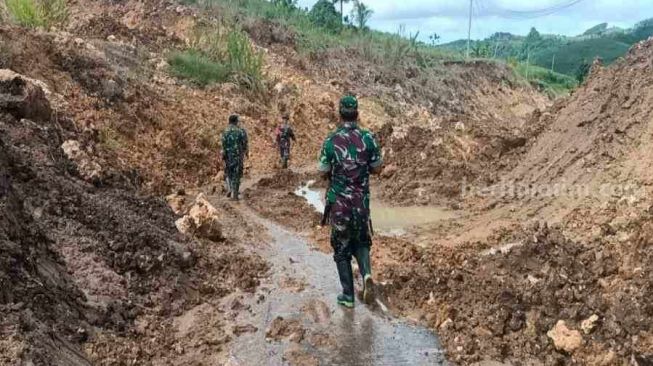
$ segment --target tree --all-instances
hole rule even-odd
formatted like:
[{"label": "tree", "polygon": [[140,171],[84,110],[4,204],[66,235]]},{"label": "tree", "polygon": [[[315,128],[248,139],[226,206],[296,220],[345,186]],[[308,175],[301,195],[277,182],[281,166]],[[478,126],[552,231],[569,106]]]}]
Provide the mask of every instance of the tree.
[{"label": "tree", "polygon": [[432,46],[436,46],[441,37],[437,33],[433,33],[433,34],[429,36],[429,38],[431,42]]},{"label": "tree", "polygon": [[357,27],[361,30],[365,29],[367,24],[373,13],[373,10],[368,7],[363,3],[359,0],[354,0],[354,7],[352,11],[352,19]]},{"label": "tree", "polygon": [[331,0],[319,0],[313,7],[309,13],[309,16],[313,23],[324,28],[335,32],[341,29],[342,25],[342,19],[340,15],[336,10],[334,5]]},{"label": "tree", "polygon": [[526,37],[523,44],[522,48],[521,55],[520,55],[522,59],[527,59],[531,53],[533,49],[537,48],[541,44],[543,40],[542,35],[535,29],[537,28],[532,27],[529,33]]},{"label": "tree", "polygon": [[635,42],[646,39],[652,35],[653,35],[653,18],[638,22],[632,31],[632,34],[635,38]]},{"label": "tree", "polygon": [[341,23],[345,22],[344,21],[344,12],[343,7],[344,3],[348,3],[352,0],[332,0],[333,2],[333,4],[340,3],[340,11]]},{"label": "tree", "polygon": [[542,40],[542,36],[536,28],[532,27],[529,33],[526,38],[526,43],[536,43],[541,41]]},{"label": "tree", "polygon": [[490,58],[492,55],[490,44],[488,41],[476,41],[472,46],[472,56],[478,58]]}]

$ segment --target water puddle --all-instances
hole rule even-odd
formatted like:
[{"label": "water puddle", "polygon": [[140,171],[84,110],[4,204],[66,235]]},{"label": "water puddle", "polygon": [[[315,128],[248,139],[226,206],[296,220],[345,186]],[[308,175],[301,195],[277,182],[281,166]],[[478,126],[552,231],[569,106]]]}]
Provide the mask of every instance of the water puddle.
[{"label": "water puddle", "polygon": [[[269,247],[257,246],[259,253],[271,263],[271,276],[260,288],[268,287],[264,300],[252,306],[252,310],[256,317],[252,321],[258,330],[235,339],[228,365],[285,365],[289,363],[287,356],[291,350],[296,350],[318,361],[320,365],[348,365],[361,366],[384,365],[447,365],[442,349],[436,336],[429,330],[389,317],[358,302],[353,310],[343,309],[335,304],[335,298],[340,289],[335,265],[331,256],[311,249],[303,238],[248,211],[251,220],[265,227],[273,241]],[[277,317],[299,323],[305,331],[300,341],[290,339],[276,340],[266,339],[266,332]],[[295,277],[307,284],[301,292],[277,286],[289,277]]]},{"label": "water puddle", "polygon": [[313,180],[311,180],[302,186],[301,186],[295,190],[294,194],[301,197],[305,198],[308,203],[315,208],[316,211],[323,214],[325,206],[324,199],[325,192],[312,188],[312,185],[316,182]]},{"label": "water puddle", "polygon": [[[373,226],[376,231],[385,235],[392,236],[401,236],[406,234],[407,229],[417,226],[421,226],[439,221],[451,219],[456,217],[455,213],[440,207],[422,206],[414,206],[402,207],[390,206],[372,199],[371,207]],[[324,210],[324,189],[311,188],[315,181],[310,181],[296,189],[295,195],[302,197],[321,214]]]}]

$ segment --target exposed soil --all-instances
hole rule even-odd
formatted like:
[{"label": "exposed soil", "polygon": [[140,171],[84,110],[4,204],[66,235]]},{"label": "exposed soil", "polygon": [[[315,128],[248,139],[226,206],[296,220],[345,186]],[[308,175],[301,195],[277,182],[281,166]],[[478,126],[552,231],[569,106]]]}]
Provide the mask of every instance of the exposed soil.
[{"label": "exposed soil", "polygon": [[[516,167],[508,175],[518,182],[534,184],[587,184],[590,195],[469,197],[460,203],[476,210],[477,214],[446,224],[415,230],[417,243],[400,238],[376,238],[373,257],[379,279],[387,283],[384,289],[390,308],[427,324],[438,332],[451,360],[466,364],[486,359],[547,364],[648,364],[653,362],[651,308],[647,301],[652,292],[650,232],[651,222],[649,196],[650,179],[648,131],[653,121],[650,108],[627,102],[634,98],[645,100],[650,96],[647,87],[651,69],[650,56],[652,41],[636,46],[624,61],[608,69],[595,69],[589,80],[573,97],[542,114],[535,128],[536,142],[524,144],[525,158],[514,155]],[[578,331],[579,345],[562,349],[551,331],[559,321],[564,321],[572,334]],[[629,183],[635,185],[635,190],[624,190],[601,196],[598,188],[607,183],[615,185]],[[316,232],[320,248],[328,250],[325,229]],[[555,223],[551,228],[540,219]],[[304,213],[313,210],[305,204]],[[524,218],[529,218],[534,224],[526,224]],[[600,93],[609,86],[611,92]]]},{"label": "exposed soil", "polygon": [[321,219],[321,215],[314,210],[307,210],[307,204],[304,198],[298,196],[294,193],[301,184],[309,180],[310,175],[296,173],[291,170],[282,170],[269,177],[262,178],[251,187],[244,192],[248,205],[254,209],[264,217],[271,219],[299,231],[309,230],[320,224]]},{"label": "exposed soil", "polygon": [[[0,163],[2,171],[2,232],[0,305],[2,309],[2,364],[77,365],[122,363],[127,359],[147,364],[184,357],[186,347],[197,349],[202,355],[221,354],[223,344],[229,340],[218,314],[207,314],[214,334],[208,344],[203,343],[206,333],[178,335],[174,331],[174,317],[182,316],[198,305],[217,300],[236,289],[251,291],[258,285],[257,276],[263,276],[267,267],[261,259],[247,252],[239,243],[252,240],[254,229],[232,210],[226,223],[240,232],[230,230],[223,244],[190,239],[179,233],[174,224],[174,215],[163,199],[139,195],[130,182],[130,177],[106,170],[102,180],[86,181],[83,176],[83,165],[66,157],[61,146],[67,139],[79,137],[71,120],[43,115],[33,120],[24,119],[24,110],[13,105],[47,105],[47,100],[21,99],[21,90],[40,90],[31,83],[14,79],[13,84],[1,83],[3,107],[0,116]],[[44,98],[43,94],[34,93],[35,98]],[[8,85],[17,85],[13,92]],[[226,205],[221,211],[230,212]]]},{"label": "exposed soil", "polygon": [[[323,273],[308,277],[267,273],[270,264],[256,254],[271,240],[247,209],[300,233],[281,235],[330,253],[328,228],[317,227],[321,216],[293,191],[316,176],[311,172],[323,138],[337,121],[336,103],[342,92],[353,91],[360,97],[362,124],[374,130],[383,147],[387,170],[373,181],[373,197],[390,204],[448,206],[459,211],[457,218],[412,228],[399,235],[374,237],[373,258],[380,298],[391,311],[432,328],[439,335],[449,360],[463,365],[485,360],[521,364],[653,365],[653,214],[651,210],[653,110],[653,39],[634,46],[627,56],[607,69],[596,65],[585,83],[570,97],[553,103],[519,81],[507,67],[490,62],[442,63],[427,71],[379,64],[352,50],[329,50],[308,56],[297,52],[296,34],[270,20],[236,18],[265,55],[267,89],[258,96],[230,84],[199,88],[168,75],[166,52],[184,48],[197,23],[232,16],[218,8],[202,10],[167,1],[78,1],[69,2],[72,17],[66,31],[44,32],[3,24],[0,28],[0,66],[21,74],[19,82],[0,71],[0,312],[0,365],[226,364],[237,340],[268,332],[272,343],[293,343],[277,357],[292,365],[321,364],[317,354],[337,348],[332,310],[318,297],[296,306],[302,320],[276,314],[259,324],[245,318],[267,299],[315,294],[315,282],[322,281]],[[245,203],[236,204],[219,197],[211,197],[220,232],[213,241],[181,234],[174,221],[189,211],[201,189],[222,185],[219,132],[230,113],[240,113],[250,134],[251,155],[246,165]],[[290,112],[298,141],[293,147],[291,170],[279,171],[272,133],[283,112]],[[523,188],[524,196],[500,190],[508,183]],[[305,269],[298,258],[283,258],[283,264]],[[554,185],[571,188],[573,193],[549,194]],[[159,196],[177,194],[168,203]]]}]

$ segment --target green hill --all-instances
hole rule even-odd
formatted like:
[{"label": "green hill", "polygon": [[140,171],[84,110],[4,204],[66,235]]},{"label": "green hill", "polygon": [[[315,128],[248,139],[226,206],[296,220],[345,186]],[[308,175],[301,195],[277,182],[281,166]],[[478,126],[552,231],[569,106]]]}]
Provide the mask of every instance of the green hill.
[{"label": "green hill", "polygon": [[[625,54],[632,45],[653,35],[653,18],[639,22],[630,29],[610,28],[607,23],[601,23],[589,29],[579,36],[571,37],[556,35],[542,35],[534,29],[526,36],[520,36],[507,33],[497,33],[485,39],[472,42],[472,54],[477,57],[484,57],[499,58],[521,62],[527,62],[544,68],[552,69],[557,72],[573,76],[584,63],[590,63],[597,57],[603,58],[604,63],[609,64]],[[465,52],[467,45],[466,39],[441,45],[440,48],[460,52]]]},{"label": "green hill", "polygon": [[537,51],[532,54],[531,59],[533,63],[540,66],[549,68],[553,65],[553,69],[558,72],[570,75],[574,74],[581,64],[586,63],[590,63],[597,57],[601,57],[604,63],[609,64],[625,54],[632,45],[608,38],[594,38],[579,41],[574,41],[554,47],[545,48]]}]

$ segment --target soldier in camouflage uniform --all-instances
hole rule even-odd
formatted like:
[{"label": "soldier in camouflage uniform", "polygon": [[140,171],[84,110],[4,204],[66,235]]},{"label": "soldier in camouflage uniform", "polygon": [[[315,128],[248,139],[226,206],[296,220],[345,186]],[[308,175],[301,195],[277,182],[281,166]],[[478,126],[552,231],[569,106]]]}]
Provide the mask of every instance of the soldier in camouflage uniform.
[{"label": "soldier in camouflage uniform", "polygon": [[291,144],[291,140],[295,142],[295,136],[293,131],[289,124],[289,117],[286,113],[283,117],[283,123],[277,128],[276,133],[276,141],[280,152],[281,164],[284,169],[288,167],[288,162],[290,154]]},{"label": "soldier in camouflage uniform", "polygon": [[369,175],[381,173],[382,159],[380,149],[372,133],[358,126],[358,102],[354,96],[344,96],[340,102],[341,123],[337,130],[329,135],[323,143],[319,160],[319,171],[330,179],[330,186],[327,192],[327,208],[325,212],[332,227],[331,236],[331,244],[334,250],[334,257],[343,291],[337,298],[339,304],[350,308],[354,306],[354,288],[351,262],[352,256],[356,257],[364,284],[363,299],[367,304],[373,300],[373,285],[370,260],[371,234],[370,229],[370,203]]},{"label": "soldier in camouflage uniform", "polygon": [[244,158],[248,157],[248,139],[247,132],[242,128],[238,126],[239,118],[236,114],[229,117],[229,124],[222,134],[222,157],[225,164],[225,179],[227,184],[229,197],[234,200],[238,200],[239,196],[240,180],[243,173]]}]

